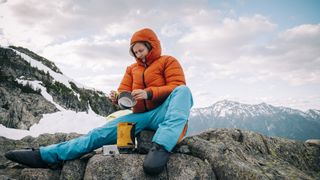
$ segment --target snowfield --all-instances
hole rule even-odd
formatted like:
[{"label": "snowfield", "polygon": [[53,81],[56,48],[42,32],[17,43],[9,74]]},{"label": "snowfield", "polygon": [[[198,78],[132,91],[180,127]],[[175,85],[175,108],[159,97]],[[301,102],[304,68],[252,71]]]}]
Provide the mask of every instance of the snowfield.
[{"label": "snowfield", "polygon": [[12,139],[18,140],[24,137],[29,135],[35,137],[39,136],[40,134],[49,133],[53,134],[57,132],[69,133],[74,132],[81,134],[85,134],[94,128],[99,127],[103,125],[107,122],[105,117],[100,116],[95,113],[91,110],[88,113],[84,112],[80,112],[76,113],[76,112],[69,110],[65,110],[67,111],[62,111],[50,114],[44,114],[42,119],[40,120],[38,124],[34,124],[34,125],[30,127],[30,130],[24,130],[18,129],[8,128],[0,124],[0,136]]}]

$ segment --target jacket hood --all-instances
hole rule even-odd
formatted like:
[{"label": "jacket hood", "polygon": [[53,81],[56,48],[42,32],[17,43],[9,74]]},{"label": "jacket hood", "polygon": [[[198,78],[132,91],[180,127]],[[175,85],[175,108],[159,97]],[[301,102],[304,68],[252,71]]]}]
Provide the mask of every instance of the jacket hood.
[{"label": "jacket hood", "polygon": [[[161,47],[160,42],[157,36],[154,31],[148,28],[144,28],[134,33],[132,36],[130,44],[131,46],[137,42],[145,41],[149,43],[152,47],[151,51],[149,53],[146,57],[146,61],[147,65],[151,65],[150,64],[161,56]],[[138,63],[143,65],[142,60],[136,58],[136,60]]]}]

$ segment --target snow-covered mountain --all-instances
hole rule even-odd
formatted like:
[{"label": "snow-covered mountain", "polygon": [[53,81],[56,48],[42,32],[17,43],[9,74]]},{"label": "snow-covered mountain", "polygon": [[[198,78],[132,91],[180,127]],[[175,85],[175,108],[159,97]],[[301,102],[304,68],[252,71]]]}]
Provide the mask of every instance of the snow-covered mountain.
[{"label": "snow-covered mountain", "polygon": [[209,107],[203,108],[196,108],[191,110],[189,121],[189,134],[195,134],[211,128],[237,128],[259,132],[266,135],[283,137],[300,140],[303,140],[315,138],[320,138],[320,110],[309,110],[305,112],[298,110],[285,107],[277,107],[263,103],[254,105],[246,104],[242,104],[238,102],[223,100],[216,103]]},{"label": "snow-covered mountain", "polygon": [[64,75],[54,63],[38,55],[27,49],[20,47],[10,46],[8,47],[0,47],[0,136],[18,139],[26,135],[31,135],[36,136],[42,133],[69,132],[85,133],[92,129],[105,123],[105,117],[117,109],[106,96],[103,92],[86,87],[74,81],[70,78]]}]

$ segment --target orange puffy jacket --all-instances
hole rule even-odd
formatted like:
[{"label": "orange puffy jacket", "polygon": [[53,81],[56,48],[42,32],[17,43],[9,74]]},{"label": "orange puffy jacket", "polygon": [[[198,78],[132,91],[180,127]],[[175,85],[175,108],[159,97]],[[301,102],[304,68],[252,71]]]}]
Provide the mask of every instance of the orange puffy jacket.
[{"label": "orange puffy jacket", "polygon": [[181,66],[177,60],[173,57],[165,55],[161,55],[161,49],[160,42],[155,33],[151,29],[145,28],[134,33],[131,39],[131,45],[137,42],[145,41],[149,42],[152,47],[151,51],[149,53],[146,57],[146,63],[143,63],[141,59],[136,58],[136,62],[127,67],[125,74],[122,80],[118,89],[119,92],[127,91],[131,91],[137,89],[142,89],[147,90],[148,94],[152,94],[151,99],[145,100],[138,100],[137,104],[133,108],[133,113],[138,113],[148,111],[153,109],[157,107],[163,103],[170,94],[177,86],[186,84],[184,74]]}]

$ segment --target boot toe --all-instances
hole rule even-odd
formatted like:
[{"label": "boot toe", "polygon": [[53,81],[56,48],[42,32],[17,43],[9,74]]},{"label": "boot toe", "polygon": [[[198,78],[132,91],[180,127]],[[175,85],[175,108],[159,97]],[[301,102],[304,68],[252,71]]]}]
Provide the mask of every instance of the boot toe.
[{"label": "boot toe", "polygon": [[143,165],[144,172],[150,175],[157,175],[161,173],[164,169],[165,166],[154,166],[153,164],[145,163]]},{"label": "boot toe", "polygon": [[8,159],[10,160],[14,160],[14,153],[11,151],[7,151],[9,152],[6,152],[4,156]]},{"label": "boot toe", "polygon": [[164,169],[169,159],[170,153],[165,150],[164,148],[159,145],[155,145],[158,147],[155,147],[151,148],[149,152],[146,156],[143,165],[144,172],[150,175],[157,175],[161,173]]},{"label": "boot toe", "polygon": [[33,168],[44,168],[48,167],[48,164],[42,160],[39,150],[29,149],[23,149],[21,150],[12,150],[5,153],[5,157],[10,160]]}]

